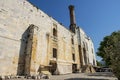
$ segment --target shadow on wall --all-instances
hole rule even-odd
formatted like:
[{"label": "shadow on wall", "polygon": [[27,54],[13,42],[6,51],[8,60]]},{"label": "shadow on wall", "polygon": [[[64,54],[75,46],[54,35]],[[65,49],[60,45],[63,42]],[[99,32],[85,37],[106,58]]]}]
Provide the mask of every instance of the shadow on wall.
[{"label": "shadow on wall", "polygon": [[21,42],[19,55],[18,66],[17,71],[17,75],[24,75],[25,67],[25,58],[26,54],[25,56],[26,51],[27,41],[28,33],[28,29],[26,30],[25,31],[22,35]]}]

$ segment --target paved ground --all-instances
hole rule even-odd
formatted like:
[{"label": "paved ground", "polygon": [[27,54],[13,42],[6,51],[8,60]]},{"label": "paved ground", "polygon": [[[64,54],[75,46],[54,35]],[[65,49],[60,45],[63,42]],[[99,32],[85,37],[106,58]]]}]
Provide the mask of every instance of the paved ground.
[{"label": "paved ground", "polygon": [[114,74],[110,73],[107,73],[103,72],[105,73],[100,72],[98,73],[91,73],[93,74],[81,73],[72,74],[62,75],[56,75],[55,77],[55,75],[50,78],[50,80],[117,80],[117,78],[112,75]]},{"label": "paved ground", "polygon": [[[117,80],[116,76],[115,78],[114,75],[112,73],[98,72],[96,73],[88,73],[90,74],[84,73],[77,73],[73,74],[59,75],[54,75],[50,76],[50,79],[39,79],[42,80]],[[34,80],[32,79],[10,79],[13,80]]]}]

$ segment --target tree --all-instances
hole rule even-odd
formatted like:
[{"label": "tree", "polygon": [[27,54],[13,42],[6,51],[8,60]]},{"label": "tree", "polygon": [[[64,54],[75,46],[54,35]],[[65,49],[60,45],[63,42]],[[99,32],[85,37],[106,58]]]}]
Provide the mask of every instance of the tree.
[{"label": "tree", "polygon": [[118,32],[113,32],[111,35],[104,37],[103,41],[100,43],[100,47],[98,49],[97,55],[103,58],[103,59],[106,63],[106,65],[112,68],[114,73],[118,78],[120,80],[120,31],[116,31]]},{"label": "tree", "polygon": [[97,64],[97,66],[103,66],[100,62],[96,60]]}]

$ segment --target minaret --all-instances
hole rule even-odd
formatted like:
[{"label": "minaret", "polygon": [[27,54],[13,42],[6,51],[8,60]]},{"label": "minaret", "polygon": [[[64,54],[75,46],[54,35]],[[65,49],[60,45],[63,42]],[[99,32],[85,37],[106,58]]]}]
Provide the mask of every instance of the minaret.
[{"label": "minaret", "polygon": [[74,11],[74,6],[72,5],[69,6],[70,18],[70,29],[74,34],[75,32],[76,24]]}]

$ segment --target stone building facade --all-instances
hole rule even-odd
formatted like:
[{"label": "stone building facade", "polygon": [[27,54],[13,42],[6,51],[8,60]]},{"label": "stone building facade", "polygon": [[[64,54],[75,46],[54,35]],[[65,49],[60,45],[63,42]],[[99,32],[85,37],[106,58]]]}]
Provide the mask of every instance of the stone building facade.
[{"label": "stone building facade", "polygon": [[75,21],[74,12],[74,8],[73,6],[69,6],[70,12],[70,19],[71,24],[70,25],[70,29],[65,28],[65,27],[51,17],[46,14],[42,11],[34,6],[26,0],[0,0],[0,75],[36,75],[43,72],[54,74],[65,74],[74,72],[79,71],[81,70],[81,66],[89,64],[96,65],[96,61],[94,51],[94,47],[92,41],[89,37],[87,37],[84,31],[79,27],[78,28]]}]

